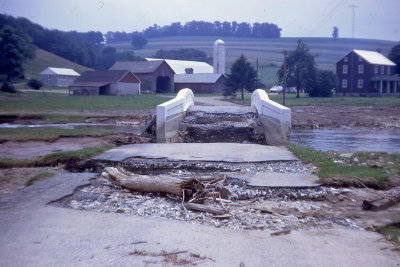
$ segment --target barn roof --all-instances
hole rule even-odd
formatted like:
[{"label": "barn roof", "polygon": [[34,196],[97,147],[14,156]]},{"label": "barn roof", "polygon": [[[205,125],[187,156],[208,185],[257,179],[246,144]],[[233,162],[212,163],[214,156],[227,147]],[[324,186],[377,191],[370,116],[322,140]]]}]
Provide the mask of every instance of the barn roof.
[{"label": "barn roof", "polygon": [[112,66],[111,66],[109,70],[129,70],[133,73],[153,73],[163,62],[163,60],[160,60],[156,61],[118,61]]},{"label": "barn roof", "polygon": [[223,74],[203,73],[198,73],[196,74],[175,74],[174,77],[174,83],[216,83],[218,80],[222,75]]},{"label": "barn roof", "polygon": [[163,60],[172,68],[176,75],[177,74],[184,74],[186,73],[185,69],[189,68],[193,68],[193,73],[213,73],[213,67],[207,63],[206,62],[194,61],[175,60],[167,59],[147,58],[145,59],[149,61],[149,62]]},{"label": "barn roof", "polygon": [[114,83],[119,81],[130,71],[128,70],[110,70],[106,71],[87,71],[83,73],[82,74],[76,81],[75,79],[75,84],[80,83]]},{"label": "barn roof", "polygon": [[52,74],[63,75],[76,76],[80,76],[80,74],[75,71],[76,70],[66,68],[62,68],[48,67],[43,71],[39,74]]},{"label": "barn roof", "polygon": [[397,65],[383,55],[377,52],[364,50],[355,50],[357,49],[353,50],[353,51],[365,60],[371,64],[394,66]]}]

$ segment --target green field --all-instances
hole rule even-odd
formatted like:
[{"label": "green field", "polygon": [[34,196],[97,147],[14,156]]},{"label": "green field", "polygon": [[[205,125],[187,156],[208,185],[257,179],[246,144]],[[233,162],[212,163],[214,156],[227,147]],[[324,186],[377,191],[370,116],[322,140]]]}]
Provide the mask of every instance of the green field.
[{"label": "green field", "polygon": [[[274,83],[275,78],[276,68],[265,67],[272,62],[280,66],[283,61],[283,49],[294,50],[296,47],[298,38],[261,39],[255,38],[221,37],[226,43],[226,56],[227,68],[243,53],[255,66],[257,58],[259,62],[259,74],[261,81],[269,85]],[[398,43],[391,41],[363,39],[352,39],[346,38],[335,40],[331,38],[301,38],[310,48],[312,54],[319,54],[316,60],[319,68],[334,70],[335,63],[342,57],[348,53],[353,49],[358,49],[375,51],[380,48],[384,55],[387,55],[392,47]],[[206,52],[208,56],[212,56],[213,44],[215,40],[221,38],[216,36],[179,36],[177,37],[172,37],[154,38],[148,39],[148,43],[142,50],[134,50],[129,42],[111,43],[110,45],[121,51],[129,50],[134,51],[136,55],[143,57],[151,57],[160,49],[195,48]]]},{"label": "green field", "polygon": [[70,68],[76,71],[81,74],[83,72],[91,69],[75,63],[39,48],[36,49],[36,54],[35,58],[24,63],[23,67],[26,80],[32,78],[40,79],[39,75],[42,71],[48,67]]},{"label": "green field", "polygon": [[131,96],[63,96],[53,97],[55,96],[47,97],[11,97],[4,100],[0,101],[0,110],[5,111],[39,111],[76,110],[74,111],[85,110],[132,110],[155,109],[157,105],[167,101],[168,99],[164,97],[153,95],[133,95]]}]

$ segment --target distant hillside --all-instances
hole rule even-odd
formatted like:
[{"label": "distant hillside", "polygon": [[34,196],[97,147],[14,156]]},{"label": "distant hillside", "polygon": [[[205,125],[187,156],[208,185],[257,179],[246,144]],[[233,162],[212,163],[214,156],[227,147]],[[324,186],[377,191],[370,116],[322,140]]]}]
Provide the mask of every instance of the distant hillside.
[{"label": "distant hillside", "polygon": [[[269,67],[271,63],[281,65],[283,61],[283,49],[292,50],[296,48],[298,38],[291,38],[265,39],[253,38],[223,37],[226,44],[226,55],[227,69],[242,53],[255,65],[257,58],[259,62],[259,75],[263,82],[270,84],[274,83],[275,75],[277,68]],[[346,38],[335,40],[331,38],[300,38],[311,48],[311,53],[319,55],[316,60],[319,68],[334,70],[335,64],[338,60],[353,49],[359,49],[375,51],[379,48],[383,54],[387,55],[392,47],[398,43],[392,41],[361,39],[348,39]],[[212,56],[213,42],[220,37],[212,36],[195,37],[185,36],[177,37],[150,38],[147,45],[142,50],[134,50],[135,54],[142,57],[149,57],[153,55],[160,49],[164,49],[195,48],[206,52],[208,56]],[[132,50],[132,45],[128,42],[121,42],[108,44],[120,51]]]},{"label": "distant hillside", "polygon": [[39,48],[37,48],[36,52],[36,56],[34,59],[27,62],[23,64],[24,72],[26,79],[33,78],[39,78],[39,74],[48,67],[70,68],[76,71],[81,74],[83,72],[91,69],[72,62],[68,60],[46,51]]}]

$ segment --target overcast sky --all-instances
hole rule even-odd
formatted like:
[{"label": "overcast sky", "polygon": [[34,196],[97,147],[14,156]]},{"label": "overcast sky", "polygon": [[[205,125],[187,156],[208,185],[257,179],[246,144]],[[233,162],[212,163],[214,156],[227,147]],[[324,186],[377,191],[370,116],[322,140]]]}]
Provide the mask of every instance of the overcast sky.
[{"label": "overcast sky", "polygon": [[104,33],[108,31],[140,31],[153,24],[165,25],[174,22],[185,22],[193,20],[200,20],[211,21],[264,22],[274,23],[282,28],[282,37],[331,37],[333,26],[337,26],[339,30],[339,37],[352,37],[352,9],[349,5],[356,5],[355,12],[355,38],[361,38],[378,39],[400,41],[400,0],[139,0],[6,0],[0,0],[0,12],[16,16],[25,17],[45,27],[52,29],[85,31],[98,30]]}]

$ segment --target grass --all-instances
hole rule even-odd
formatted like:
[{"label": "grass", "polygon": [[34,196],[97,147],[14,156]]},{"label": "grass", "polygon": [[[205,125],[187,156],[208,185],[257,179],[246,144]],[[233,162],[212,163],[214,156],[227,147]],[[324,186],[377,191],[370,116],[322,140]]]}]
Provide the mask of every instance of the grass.
[{"label": "grass", "polygon": [[42,172],[40,173],[29,178],[29,179],[25,184],[25,186],[29,186],[34,184],[36,182],[41,181],[53,176],[55,174],[51,172]]},{"label": "grass", "polygon": [[37,48],[35,55],[36,55],[34,59],[30,60],[23,64],[24,72],[27,80],[33,78],[39,79],[40,78],[39,74],[48,67],[70,68],[76,71],[81,74],[83,72],[91,69],[75,63],[39,48]]},{"label": "grass", "polygon": [[58,152],[50,154],[37,158],[30,160],[20,160],[5,158],[0,158],[0,168],[12,168],[29,167],[56,166],[59,164],[67,163],[73,161],[78,161],[88,159],[114,147],[111,143],[107,145],[105,145],[94,147],[90,147],[79,150],[72,151]]},{"label": "grass", "polygon": [[132,95],[130,96],[65,96],[51,97],[11,98],[0,100],[0,110],[5,111],[18,111],[22,110],[29,111],[41,111],[50,110],[54,111],[61,110],[131,110],[152,109],[155,109],[157,105],[166,102],[167,98],[155,95]]},{"label": "grass", "polygon": [[381,233],[389,240],[398,244],[400,244],[400,224],[398,223],[396,224],[394,224],[386,226],[380,228],[379,231]]},{"label": "grass", "polygon": [[[289,107],[296,106],[328,106],[332,107],[343,106],[363,106],[386,107],[396,107],[400,106],[400,97],[344,97],[340,96],[326,97],[309,97],[308,94],[300,94],[300,98],[296,98],[296,94],[286,94],[285,99],[285,106]],[[247,91],[244,96],[244,100],[241,100],[241,95],[238,90],[236,99],[229,99],[228,101],[244,105],[250,105],[251,95]],[[283,105],[283,94],[268,94],[269,98],[273,101]]]},{"label": "grass", "polygon": [[27,141],[31,140],[42,141],[54,141],[61,137],[66,136],[73,137],[87,136],[98,137],[113,134],[116,132],[114,131],[104,129],[84,128],[86,127],[72,129],[52,128],[54,127],[43,128],[6,128],[0,129],[0,141]]},{"label": "grass", "polygon": [[[323,152],[310,148],[289,144],[288,149],[303,162],[312,164],[319,168],[316,172],[322,183],[328,184],[339,185],[359,186],[368,185],[366,186],[382,189],[387,189],[393,186],[400,184],[400,175],[399,171],[400,165],[400,154],[389,155],[385,153],[377,153],[361,152],[355,153],[350,159],[344,159],[334,152]],[[380,155],[381,160],[378,160],[380,164],[376,164],[376,160],[373,164],[368,164],[362,159],[370,157],[371,153],[373,155]],[[388,158],[393,159],[392,164],[389,164]]]}]

